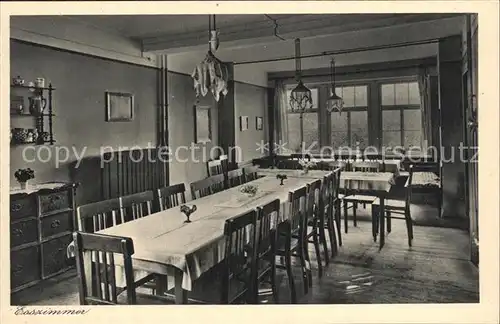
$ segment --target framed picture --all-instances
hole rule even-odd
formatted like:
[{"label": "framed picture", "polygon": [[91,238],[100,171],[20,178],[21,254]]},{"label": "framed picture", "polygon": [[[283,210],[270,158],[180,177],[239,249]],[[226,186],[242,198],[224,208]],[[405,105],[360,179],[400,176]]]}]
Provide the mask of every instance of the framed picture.
[{"label": "framed picture", "polygon": [[105,92],[106,108],[106,122],[121,121],[129,121],[133,120],[134,112],[134,97],[131,93]]},{"label": "framed picture", "polygon": [[256,130],[263,130],[263,118],[257,116],[256,119]]},{"label": "framed picture", "polygon": [[211,128],[211,107],[209,106],[198,105],[194,105],[194,114],[195,118],[194,125],[194,132],[195,132],[194,136],[196,143],[206,143],[211,142],[212,131]]},{"label": "framed picture", "polygon": [[240,131],[244,131],[248,129],[248,116],[240,116]]}]

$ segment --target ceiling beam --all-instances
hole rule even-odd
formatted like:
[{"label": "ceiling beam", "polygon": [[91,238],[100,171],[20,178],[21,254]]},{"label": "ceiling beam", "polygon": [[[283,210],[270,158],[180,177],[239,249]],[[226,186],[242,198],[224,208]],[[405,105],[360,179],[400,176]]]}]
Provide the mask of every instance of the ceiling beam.
[{"label": "ceiling beam", "polygon": [[[341,17],[329,15],[301,15],[276,19],[278,24],[278,35],[286,39],[303,38],[310,38],[359,30],[386,27],[423,21],[447,18],[454,15],[446,14],[433,15],[411,14],[403,14],[399,15],[365,15],[364,19],[351,23],[346,23]],[[258,22],[231,26],[220,28],[220,42],[225,49],[230,48],[249,46],[279,41],[275,35],[274,24],[270,19]],[[177,53],[202,50],[208,47],[208,30],[200,30],[195,32],[144,38],[141,41],[144,52],[161,53]]]}]

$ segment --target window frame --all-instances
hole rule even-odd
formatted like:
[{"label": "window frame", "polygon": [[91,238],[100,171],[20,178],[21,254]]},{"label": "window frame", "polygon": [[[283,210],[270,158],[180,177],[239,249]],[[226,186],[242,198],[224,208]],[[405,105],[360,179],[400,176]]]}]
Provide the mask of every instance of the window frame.
[{"label": "window frame", "polygon": [[[403,77],[391,80],[386,80],[376,81],[378,93],[379,110],[379,120],[380,122],[378,126],[379,132],[379,136],[380,140],[378,145],[380,150],[384,146],[383,131],[383,111],[400,111],[400,140],[401,146],[407,148],[405,143],[404,136],[405,131],[404,120],[404,110],[421,110],[421,104],[395,105],[384,106],[382,103],[382,85],[392,84],[411,83],[416,82],[418,86],[418,80],[417,76],[412,76],[410,77]],[[420,141],[420,147],[422,147],[422,135]],[[421,126],[421,133],[422,131],[422,124]],[[420,99],[420,93],[419,96]]]}]

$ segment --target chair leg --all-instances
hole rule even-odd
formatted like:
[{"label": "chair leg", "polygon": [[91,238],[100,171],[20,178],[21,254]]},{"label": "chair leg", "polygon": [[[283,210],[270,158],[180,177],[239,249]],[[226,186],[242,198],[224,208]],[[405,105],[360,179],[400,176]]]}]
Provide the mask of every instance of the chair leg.
[{"label": "chair leg", "polygon": [[409,247],[413,246],[412,245],[412,242],[413,234],[411,218],[409,217],[409,213],[407,212],[405,212],[405,221],[407,229],[408,243]]},{"label": "chair leg", "polygon": [[386,212],[387,220],[386,224],[387,228],[387,232],[390,233],[392,229],[391,218],[391,213],[388,211]]},{"label": "chair leg", "polygon": [[342,246],[341,227],[341,208],[340,210],[341,205],[341,201],[338,201],[337,205],[339,206],[335,208],[335,214],[336,224],[335,224],[337,228],[337,234],[339,246]]},{"label": "chair leg", "polygon": [[320,251],[318,234],[318,230],[317,226],[313,226],[313,230],[312,235],[313,243],[315,250],[317,260],[318,268],[318,275],[321,279],[323,273],[321,256]]},{"label": "chair leg", "polygon": [[358,204],[359,203],[355,202],[353,204],[353,226],[356,227],[357,227],[357,214],[356,209],[358,208]]},{"label": "chair leg", "polygon": [[372,234],[374,242],[376,242],[377,238],[378,229],[377,224],[378,210],[376,206],[374,205],[373,204],[371,209],[372,225]]},{"label": "chair leg", "polygon": [[333,258],[337,253],[338,252],[337,243],[336,233],[338,230],[335,225],[335,221],[331,219],[327,219],[327,228],[329,237],[330,245],[332,252],[331,257]]},{"label": "chair leg", "polygon": [[301,242],[297,252],[300,259],[302,272],[303,286],[304,290],[304,294],[308,294],[309,282],[308,284],[309,278],[307,268],[308,267],[306,262],[305,255],[305,248],[306,248],[303,243],[304,242]]},{"label": "chair leg", "polygon": [[[325,266],[328,266],[329,264],[329,254],[327,244],[325,228],[325,224],[320,224],[319,228],[318,226],[319,234],[319,238],[323,245],[323,250],[325,258]],[[333,246],[330,247],[333,249]],[[330,232],[329,235],[330,236],[331,236]]]},{"label": "chair leg", "polygon": [[288,278],[290,291],[290,295],[291,303],[293,304],[297,303],[297,297],[294,280],[292,269],[291,258],[291,253],[289,249],[290,248],[287,248],[285,254],[285,262],[286,270]]},{"label": "chair leg", "polygon": [[442,195],[442,191],[440,189],[438,192],[438,218],[441,218],[442,216],[442,199],[443,199]]},{"label": "chair leg", "polygon": [[343,205],[344,213],[344,230],[347,235],[348,232],[348,202],[346,201],[345,200]]},{"label": "chair leg", "polygon": [[308,287],[312,287],[312,274],[311,265],[308,247],[307,242],[306,240],[302,239],[302,243],[301,246],[303,254],[304,266],[306,278],[308,280],[306,280]]},{"label": "chair leg", "polygon": [[[276,266],[275,262],[271,262],[271,266],[270,281],[273,297],[274,303],[277,304],[279,303],[276,280]],[[256,301],[258,302],[258,295]],[[257,290],[257,296],[258,294],[258,288]]]}]

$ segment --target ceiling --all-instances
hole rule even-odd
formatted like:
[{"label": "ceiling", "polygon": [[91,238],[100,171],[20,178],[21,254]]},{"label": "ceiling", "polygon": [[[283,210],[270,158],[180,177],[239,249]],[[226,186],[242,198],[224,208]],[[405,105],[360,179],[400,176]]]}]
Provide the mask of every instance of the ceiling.
[{"label": "ceiling", "polygon": [[[226,49],[281,41],[276,35],[289,40],[296,38],[310,38],[358,30],[380,28],[417,22],[434,20],[456,16],[456,14],[333,14],[275,15],[254,14],[250,15],[216,15],[216,26],[220,33],[220,40]],[[92,16],[76,15],[64,17],[95,28],[132,39],[141,43],[144,52],[159,53],[179,53],[199,50],[202,46],[207,46],[207,36],[209,15],[108,15]]]}]

